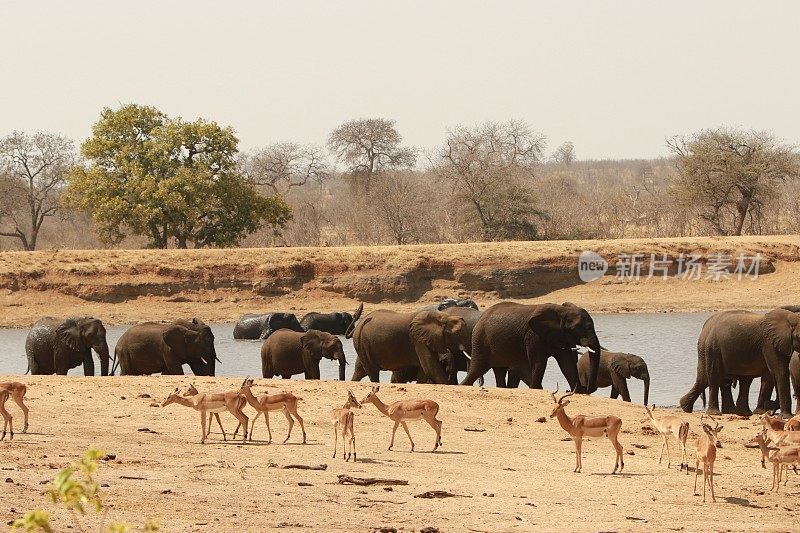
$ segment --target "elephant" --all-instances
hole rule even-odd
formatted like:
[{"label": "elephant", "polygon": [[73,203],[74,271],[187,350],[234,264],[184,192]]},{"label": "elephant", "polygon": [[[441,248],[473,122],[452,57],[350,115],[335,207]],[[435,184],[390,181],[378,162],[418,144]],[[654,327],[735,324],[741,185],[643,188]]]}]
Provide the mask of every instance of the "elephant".
[{"label": "elephant", "polygon": [[214,343],[215,339],[210,327],[196,318],[191,321],[185,320],[177,320],[171,323],[146,322],[130,327],[119,339],[116,346],[116,358],[120,366],[120,375],[145,375],[159,373],[166,375],[184,375],[182,364],[188,364],[195,375],[214,376],[217,358]]},{"label": "elephant", "polygon": [[447,384],[450,380],[442,364],[448,360],[448,348],[461,333],[466,324],[463,318],[436,311],[401,313],[385,310],[376,310],[357,322],[353,337],[357,355],[357,359],[352,380],[360,381],[367,375],[372,382],[379,382],[379,371],[384,370],[409,372],[410,367],[420,369],[424,372],[426,379],[438,384]]},{"label": "elephant", "polygon": [[344,335],[350,325],[353,321],[353,315],[347,312],[335,312],[327,313],[309,312],[300,320],[300,324],[304,331],[315,330],[326,332],[335,335]]},{"label": "elephant", "polygon": [[[777,388],[779,405],[783,416],[791,416],[791,398],[789,392],[789,370],[791,354],[800,348],[800,315],[786,309],[778,308],[763,314],[737,310],[715,313],[704,324],[698,340],[698,358],[696,383],[680,400],[680,407],[690,413],[699,395],[708,387],[709,393],[707,412],[712,415],[720,413],[718,396],[721,390],[723,413],[751,414],[748,401],[750,384],[755,377],[762,377],[762,387],[758,405],[765,406],[768,399],[766,390],[771,395],[772,382]],[[731,389],[733,381],[738,381],[740,387],[738,401],[734,404]]]},{"label": "elephant", "polygon": [[323,357],[330,360],[339,362],[339,380],[345,380],[345,368],[347,364],[341,340],[336,336],[329,333],[313,329],[302,333],[286,329],[280,329],[272,334],[263,344],[261,349],[262,369],[262,377],[269,378],[279,375],[285,379],[289,379],[296,374],[304,373],[306,379],[320,379],[320,362]]},{"label": "elephant", "polygon": [[[527,305],[510,302],[501,302],[483,312],[473,331],[471,359],[468,373],[462,384],[471,385],[491,367],[520,367],[530,370],[532,388],[541,389],[548,357],[554,357],[573,391],[590,393],[596,390],[596,386],[601,347],[590,315],[586,310],[571,303]],[[591,350],[588,387],[581,386],[578,378],[576,346],[586,347]]]},{"label": "elephant", "polygon": [[456,307],[461,308],[471,308],[477,311],[480,310],[478,304],[472,300],[466,299],[458,300],[450,298],[446,298],[440,302],[426,305],[417,311],[444,311],[447,309]]},{"label": "elephant", "polygon": [[[598,370],[597,383],[597,388],[611,387],[611,398],[615,399],[621,394],[623,401],[631,402],[626,380],[633,377],[644,381],[644,392],[643,405],[647,406],[649,398],[650,378],[646,362],[639,355],[601,350],[600,363]],[[588,353],[584,353],[578,360],[578,372],[581,385],[586,387],[588,380],[590,358]]]},{"label": "elephant", "polygon": [[72,317],[64,319],[45,317],[36,322],[31,329],[26,339],[26,353],[30,372],[35,375],[50,374],[66,375],[69,370],[83,364],[84,376],[94,376],[93,350],[97,353],[100,360],[102,376],[108,376],[110,355],[106,337],[106,329],[100,320],[92,317]]},{"label": "elephant", "polygon": [[[469,354],[471,350],[471,338],[474,327],[480,317],[481,312],[471,307],[459,307],[453,306],[441,311],[447,314],[463,318],[465,322],[465,326],[458,334],[451,337],[447,349],[449,356],[441,361],[445,372],[448,377],[448,384],[458,384],[458,371],[467,371],[469,366]],[[415,380],[419,383],[424,383],[427,379],[424,373],[420,368],[414,366],[392,372],[391,383],[403,383]],[[483,385],[482,378],[480,384]]]},{"label": "elephant", "polygon": [[234,339],[261,340],[268,338],[270,334],[279,329],[285,328],[298,332],[304,332],[305,330],[301,325],[294,313],[281,313],[255,314],[245,314],[238,320],[234,328],[233,335]]}]

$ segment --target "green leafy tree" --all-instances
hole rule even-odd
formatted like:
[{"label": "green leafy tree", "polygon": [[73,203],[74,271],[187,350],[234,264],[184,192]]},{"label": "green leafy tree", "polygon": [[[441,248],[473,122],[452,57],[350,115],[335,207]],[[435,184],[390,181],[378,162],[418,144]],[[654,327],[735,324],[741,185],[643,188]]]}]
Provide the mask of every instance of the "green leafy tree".
[{"label": "green leafy tree", "polygon": [[[127,533],[133,530],[129,524],[122,522],[111,522],[106,527],[107,509],[102,503],[99,484],[93,477],[98,467],[98,460],[103,456],[102,452],[90,448],[79,462],[61,470],[55,477],[47,494],[54,504],[59,504],[70,513],[75,529],[81,532],[90,530],[83,519],[87,514],[87,507],[100,514],[99,524],[90,529],[105,533]],[[54,531],[50,523],[50,514],[46,511],[38,508],[26,513],[11,523],[11,531],[41,532],[50,533]],[[141,529],[146,532],[155,532],[159,530],[158,523],[148,519]]]},{"label": "green leafy tree", "polygon": [[71,204],[90,213],[102,241],[116,244],[129,234],[148,236],[150,247],[165,248],[173,239],[178,248],[233,245],[265,224],[281,229],[291,218],[291,210],[280,196],[262,196],[241,172],[236,163],[238,140],[230,129],[202,119],[191,122],[171,118],[153,107],[128,105],[116,110],[105,108],[90,137],[80,148],[89,165],[76,167],[69,175],[68,199]]}]

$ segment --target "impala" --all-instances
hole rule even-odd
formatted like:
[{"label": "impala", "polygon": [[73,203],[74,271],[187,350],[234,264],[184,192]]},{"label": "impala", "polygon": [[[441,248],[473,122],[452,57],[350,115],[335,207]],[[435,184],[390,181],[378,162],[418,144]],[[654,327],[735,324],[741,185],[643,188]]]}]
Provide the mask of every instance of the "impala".
[{"label": "impala", "polygon": [[202,434],[201,439],[201,444],[205,442],[207,435],[206,417],[207,413],[218,413],[226,410],[239,420],[240,424],[244,425],[243,443],[246,440],[249,421],[248,417],[242,412],[243,403],[241,402],[242,394],[237,391],[233,393],[199,393],[189,397],[182,396],[178,387],[174,392],[169,395],[166,400],[162,403],[162,407],[175,403],[194,409],[200,413]]},{"label": "impala", "polygon": [[333,458],[336,457],[338,446],[338,433],[341,431],[343,442],[343,456],[347,462],[351,455],[350,449],[352,449],[352,457],[356,463],[357,457],[355,443],[355,438],[353,429],[354,415],[350,408],[361,408],[361,404],[356,399],[352,392],[348,390],[348,398],[343,406],[332,410],[332,415],[335,438],[335,442]]},{"label": "impala", "polygon": [[436,418],[440,407],[434,400],[409,400],[397,401],[389,405],[384,404],[377,396],[380,386],[373,386],[371,391],[360,403],[372,403],[383,414],[395,422],[390,443],[388,450],[392,450],[397,427],[402,424],[411,444],[411,451],[414,452],[414,444],[407,426],[405,422],[423,419],[434,429],[436,435],[436,441],[432,452],[436,450],[441,444],[441,432],[442,422]]},{"label": "impala", "polygon": [[704,414],[700,421],[703,434],[695,441],[696,457],[696,464],[694,488],[693,494],[697,495],[696,487],[700,462],[703,462],[703,502],[706,502],[706,485],[710,487],[712,501],[716,502],[715,498],[713,480],[713,468],[716,457],[716,451],[719,444],[718,433],[722,430],[723,426],[719,426],[717,422],[712,419],[715,423],[715,429],[703,422]]},{"label": "impala", "polygon": [[688,434],[689,423],[676,416],[670,415],[655,417],[652,411],[656,409],[654,403],[652,410],[645,406],[645,412],[654,428],[661,434],[663,441],[661,451],[659,458],[659,464],[661,464],[665,447],[668,455],[668,469],[671,465],[671,461],[668,440],[668,436],[672,435],[677,439],[682,456],[680,471],[685,467],[688,475],[688,464],[686,448],[686,442]]},{"label": "impala", "polygon": [[0,382],[0,412],[4,419],[4,426],[3,435],[0,440],[4,439],[6,432],[6,424],[9,427],[11,436],[10,438],[13,439],[13,434],[12,417],[9,412],[5,409],[5,403],[9,397],[20,407],[24,415],[24,423],[23,434],[28,430],[28,421],[29,409],[24,403],[24,397],[27,391],[26,385],[20,382]]},{"label": "impala", "polygon": [[800,463],[800,446],[786,446],[782,447],[768,446],[763,432],[757,435],[755,439],[758,444],[762,454],[762,467],[764,464],[764,457],[773,463],[773,483],[771,489],[778,491],[783,472],[786,472],[786,478],[784,481],[784,486],[788,481],[788,474],[787,470],[789,465],[796,465]]},{"label": "impala", "polygon": [[779,431],[785,430],[786,423],[783,419],[778,417],[772,416],[768,413],[763,413],[760,418],[765,429],[769,429]]},{"label": "impala", "polygon": [[[251,388],[254,381],[248,377],[240,390],[248,404],[256,410],[256,415],[253,420],[250,432],[250,440],[253,440],[253,429],[258,416],[263,412],[269,436],[268,444],[272,442],[272,437],[269,419],[269,411],[282,411],[286,418],[289,424],[289,428],[287,436],[283,442],[286,443],[290,438],[294,422],[293,417],[297,420],[301,427],[303,438],[302,444],[306,444],[306,433],[303,419],[299,414],[297,410],[297,402],[303,399],[287,391],[275,394],[261,394],[257,399],[252,393]],[[234,433],[234,439],[241,427],[241,423],[236,429]]]},{"label": "impala", "polygon": [[610,440],[616,451],[615,465],[612,474],[624,470],[623,448],[617,439],[622,423],[621,419],[613,415],[587,418],[583,415],[577,415],[571,418],[566,413],[564,409],[570,402],[566,398],[574,394],[574,391],[568,392],[559,399],[555,398],[558,388],[552,394],[555,405],[549,418],[557,418],[560,425],[571,437],[575,444],[576,452],[576,466],[573,472],[580,473],[582,468],[582,459],[581,454],[583,437],[598,437],[605,436]]}]

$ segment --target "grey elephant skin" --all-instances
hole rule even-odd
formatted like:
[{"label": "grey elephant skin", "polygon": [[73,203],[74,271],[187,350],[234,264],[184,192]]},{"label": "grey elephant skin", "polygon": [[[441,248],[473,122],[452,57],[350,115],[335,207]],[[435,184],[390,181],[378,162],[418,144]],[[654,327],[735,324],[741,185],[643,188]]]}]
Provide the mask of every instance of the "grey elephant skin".
[{"label": "grey elephant skin", "polygon": [[[632,354],[602,350],[601,353],[596,385],[598,389],[611,386],[611,398],[615,399],[621,394],[623,401],[632,402],[627,385],[627,379],[634,378],[642,380],[644,384],[643,405],[648,405],[650,382],[650,377],[647,365],[642,357]],[[581,385],[586,387],[588,383],[590,360],[589,353],[584,353],[578,361],[578,372]]]},{"label": "grey elephant skin", "polygon": [[448,309],[456,307],[463,308],[470,308],[479,311],[479,306],[473,300],[467,299],[455,300],[457,299],[448,298],[441,301],[442,302],[428,304],[419,309],[418,311],[445,311]]},{"label": "grey elephant skin", "polygon": [[[548,357],[554,357],[573,391],[590,393],[595,390],[601,349],[590,314],[584,309],[571,303],[559,304],[526,305],[509,302],[501,302],[484,311],[473,330],[471,359],[468,373],[462,384],[471,385],[492,367],[519,367],[531,369],[531,387],[541,389]],[[589,347],[594,351],[590,358],[589,384],[587,389],[579,384],[577,368],[577,355],[573,348],[577,345]]]},{"label": "grey elephant skin", "polygon": [[194,375],[215,376],[216,352],[214,344],[215,339],[210,327],[198,319],[191,320],[178,320],[167,324],[151,322],[142,323],[131,327],[118,340],[115,351],[122,375],[146,375],[159,373],[167,375],[184,375],[183,365],[188,364]]},{"label": "grey elephant skin", "polygon": [[316,330],[326,332],[335,335],[344,335],[350,325],[353,321],[353,315],[347,312],[334,312],[328,313],[310,312],[302,317],[300,324],[303,330],[307,331],[312,330]]},{"label": "grey elephant skin", "polygon": [[258,314],[245,314],[238,320],[234,328],[233,335],[234,339],[253,340],[266,339],[275,331],[282,329],[288,329],[299,332],[305,331],[296,317],[293,313],[289,313],[277,312],[278,313]]},{"label": "grey elephant skin", "polygon": [[425,380],[445,385],[449,380],[443,364],[442,354],[447,354],[448,347],[460,334],[465,325],[463,318],[436,311],[428,311],[412,313],[400,313],[384,310],[376,310],[358,321],[354,331],[353,338],[357,354],[357,359],[352,380],[359,381],[367,375],[372,382],[378,382],[380,370],[409,372],[410,367],[424,372]]},{"label": "grey elephant skin", "polygon": [[[711,316],[705,323],[698,339],[698,358],[696,383],[680,400],[680,407],[690,413],[698,396],[708,387],[709,395],[707,412],[711,414],[720,413],[719,396],[721,392],[723,413],[751,414],[748,402],[749,388],[754,378],[760,377],[768,386],[763,387],[758,402],[760,406],[766,405],[768,398],[764,397],[772,381],[777,388],[779,406],[785,417],[791,414],[791,399],[789,391],[789,365],[792,352],[800,349],[800,315],[786,309],[777,308],[765,314],[739,310],[721,312]],[[733,381],[738,381],[740,387],[738,401],[734,404],[731,389]]]},{"label": "grey elephant skin", "polygon": [[90,317],[72,317],[65,319],[46,317],[36,322],[31,329],[26,339],[26,352],[29,368],[32,374],[37,375],[53,374],[64,375],[71,369],[83,364],[85,376],[94,376],[93,350],[98,354],[101,366],[101,376],[109,375],[109,361],[110,357],[105,328],[100,320]]},{"label": "grey elephant skin", "polygon": [[[464,319],[465,325],[458,334],[452,335],[448,338],[447,356],[442,362],[444,371],[448,377],[448,384],[458,384],[458,371],[466,372],[469,367],[469,359],[464,355],[464,351],[469,355],[471,351],[471,340],[474,327],[481,315],[481,312],[471,307],[452,307],[445,308],[444,313]],[[413,381],[420,383],[426,382],[427,378],[421,368],[413,367],[408,367],[404,369],[392,372],[391,383],[403,383]]]},{"label": "grey elephant skin", "polygon": [[296,374],[304,374],[305,379],[320,379],[320,371],[319,366],[322,358],[338,361],[339,365],[339,380],[345,380],[346,359],[341,341],[338,337],[329,333],[316,330],[301,333],[286,329],[282,329],[275,332],[263,343],[261,351],[262,367],[262,376],[267,379],[277,375],[287,379]]}]

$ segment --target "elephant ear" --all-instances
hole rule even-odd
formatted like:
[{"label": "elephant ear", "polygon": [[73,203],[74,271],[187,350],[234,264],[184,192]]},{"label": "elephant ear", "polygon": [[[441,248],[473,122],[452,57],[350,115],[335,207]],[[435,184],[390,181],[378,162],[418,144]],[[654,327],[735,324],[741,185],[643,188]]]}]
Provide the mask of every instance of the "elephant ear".
[{"label": "elephant ear", "polygon": [[797,316],[793,313],[783,309],[776,309],[769,312],[765,315],[765,327],[767,336],[778,353],[786,357],[790,357],[793,350],[793,325],[791,319]]},{"label": "elephant ear", "polygon": [[624,357],[616,357],[610,362],[610,366],[613,372],[619,376],[627,379],[632,376],[632,362],[628,358],[623,356]]},{"label": "elephant ear", "polygon": [[558,309],[564,309],[560,306],[545,304],[534,310],[528,322],[529,326],[534,333],[552,346],[562,348],[567,346],[567,339],[564,333],[562,320],[562,316]]},{"label": "elephant ear", "polygon": [[412,339],[416,342],[426,346],[431,349],[434,353],[441,353],[446,351],[444,336],[444,331],[449,315],[436,311],[424,311],[415,315],[410,324],[410,334]]},{"label": "elephant ear", "polygon": [[62,324],[57,327],[56,332],[59,340],[64,344],[73,350],[78,351],[82,351],[84,347],[80,326],[75,319],[67,319]]},{"label": "elephant ear", "polygon": [[318,360],[322,359],[322,341],[320,333],[316,330],[312,330],[307,332],[300,337],[300,341],[303,348],[313,359]]},{"label": "elephant ear", "polygon": [[171,350],[179,352],[184,349],[190,342],[198,336],[199,334],[183,326],[175,324],[171,326],[164,331],[162,335],[164,341]]}]

